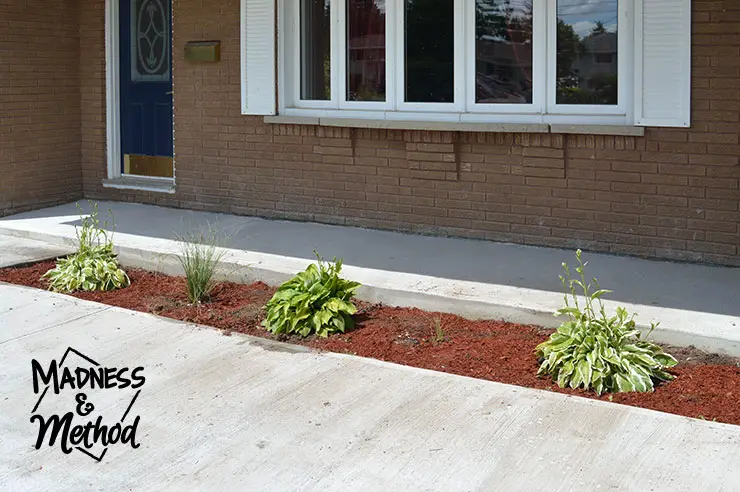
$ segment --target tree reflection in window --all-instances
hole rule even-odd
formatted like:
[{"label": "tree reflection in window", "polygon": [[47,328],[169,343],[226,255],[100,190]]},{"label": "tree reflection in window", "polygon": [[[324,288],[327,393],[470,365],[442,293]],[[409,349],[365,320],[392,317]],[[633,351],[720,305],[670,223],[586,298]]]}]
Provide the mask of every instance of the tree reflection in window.
[{"label": "tree reflection in window", "polygon": [[618,35],[617,31],[618,9],[618,0],[557,0],[557,58],[556,62],[557,92],[556,103],[561,104],[617,105],[618,101]]},{"label": "tree reflection in window", "polygon": [[301,20],[300,32],[301,42],[301,99],[308,100],[331,100],[331,58],[330,0],[301,0],[300,6]]},{"label": "tree reflection in window", "polygon": [[386,9],[385,0],[349,0],[347,7],[347,100],[354,101],[385,101],[386,83]]}]

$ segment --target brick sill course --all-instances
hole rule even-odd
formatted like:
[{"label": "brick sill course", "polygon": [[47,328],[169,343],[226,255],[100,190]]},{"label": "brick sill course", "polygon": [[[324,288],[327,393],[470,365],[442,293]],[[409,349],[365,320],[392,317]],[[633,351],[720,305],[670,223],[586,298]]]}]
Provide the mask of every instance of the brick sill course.
[{"label": "brick sill course", "polygon": [[328,117],[313,117],[276,115],[263,117],[266,124],[284,124],[383,129],[414,130],[513,133],[544,133],[598,135],[643,136],[645,132],[645,127],[622,125],[585,125],[551,124],[479,123],[453,122],[434,122],[398,120],[346,118]]}]

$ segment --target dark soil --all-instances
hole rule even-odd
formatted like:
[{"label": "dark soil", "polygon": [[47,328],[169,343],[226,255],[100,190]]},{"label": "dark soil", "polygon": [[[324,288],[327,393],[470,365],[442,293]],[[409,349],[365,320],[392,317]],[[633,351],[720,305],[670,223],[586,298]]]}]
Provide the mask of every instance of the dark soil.
[{"label": "dark soil", "polygon": [[[600,399],[692,417],[740,425],[740,360],[716,354],[708,354],[691,347],[665,347],[680,362],[671,372],[677,377],[674,381],[660,386],[652,393],[626,393],[598,396],[581,390],[561,389],[549,379],[537,377],[538,362],[534,355],[535,346],[546,339],[551,330],[496,321],[472,321],[453,315],[357,302],[356,328],[350,332],[325,339],[292,337],[286,341],[322,350],[354,354],[402,364],[517,385]],[[214,289],[210,302],[198,305],[189,304],[184,289],[184,279],[133,269],[128,271],[132,284],[129,288],[105,293],[75,293],[76,297],[218,328],[229,334],[236,332],[274,339],[260,324],[263,314],[263,306],[276,290],[260,282],[249,285],[222,283]],[[46,289],[46,282],[39,279],[41,275],[54,266],[54,262],[43,262],[34,265],[0,270],[0,281]],[[442,333],[436,332],[438,322]]]}]

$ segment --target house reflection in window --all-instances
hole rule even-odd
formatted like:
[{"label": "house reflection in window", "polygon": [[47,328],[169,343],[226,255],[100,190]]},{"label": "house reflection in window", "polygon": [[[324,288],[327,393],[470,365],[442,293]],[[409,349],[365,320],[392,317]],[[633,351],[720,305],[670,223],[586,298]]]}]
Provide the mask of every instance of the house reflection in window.
[{"label": "house reflection in window", "polygon": [[533,91],[532,76],[533,55],[532,48],[532,6],[530,0],[476,0],[476,103],[487,103],[531,104]]},{"label": "house reflection in window", "polygon": [[385,0],[349,0],[347,9],[347,101],[385,101],[386,87],[386,11]]},{"label": "house reflection in window", "polygon": [[557,94],[556,103],[563,104],[618,105],[618,35],[617,31],[618,7],[618,0],[605,0],[595,3],[589,0],[557,0]]}]

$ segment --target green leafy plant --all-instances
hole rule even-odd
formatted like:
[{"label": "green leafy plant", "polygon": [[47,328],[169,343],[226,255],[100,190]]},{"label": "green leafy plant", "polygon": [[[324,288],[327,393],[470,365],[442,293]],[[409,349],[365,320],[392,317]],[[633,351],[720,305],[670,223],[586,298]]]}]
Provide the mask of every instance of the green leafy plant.
[{"label": "green leafy plant", "polygon": [[198,232],[184,235],[178,235],[177,239],[181,242],[181,255],[177,257],[184,271],[186,280],[186,290],[188,298],[194,304],[203,302],[208,300],[216,283],[213,278],[226,251],[221,248],[225,238],[216,228],[209,224],[207,228]]},{"label": "green leafy plant", "polygon": [[42,278],[49,279],[49,289],[57,292],[70,293],[76,291],[107,291],[130,286],[130,280],[124,270],[120,268],[113,249],[112,233],[107,231],[109,225],[107,221],[103,222],[103,228],[100,222],[97,203],[90,202],[92,210],[89,215],[85,216],[78,204],[81,217],[82,227],[75,227],[78,244],[78,250],[74,253],[57,261],[55,268],[45,273]]},{"label": "green leafy plant", "polygon": [[438,317],[434,319],[433,339],[432,339],[434,344],[440,344],[446,342],[446,335],[442,326],[441,320],[442,319]]},{"label": "green leafy plant", "polygon": [[[572,279],[568,264],[562,263],[566,274],[560,278],[565,290],[565,307],[557,311],[556,315],[565,315],[569,317],[548,340],[537,346],[536,353],[542,360],[538,375],[549,375],[562,387],[593,389],[598,394],[605,392],[653,391],[655,381],[667,381],[674,378],[666,369],[675,366],[677,361],[656,344],[642,339],[639,330],[635,329],[634,315],[629,316],[625,309],[618,307],[614,316],[607,316],[601,297],[610,291],[600,288],[597,281],[593,278],[593,285],[586,282],[584,270],[586,265],[582,260],[580,250],[576,252],[578,278]],[[583,292],[585,304],[579,302],[576,289]],[[657,325],[653,323],[649,335]]]},{"label": "green leafy plant", "polygon": [[356,290],[360,287],[359,283],[346,280],[340,277],[342,261],[335,258],[332,263],[324,263],[317,253],[317,263],[309,265],[307,269],[282,284],[270,301],[266,304],[267,314],[263,324],[270,333],[288,335],[297,334],[304,337],[314,334],[324,337],[337,332],[343,332],[354,327],[353,315],[357,310],[351,300]]}]

